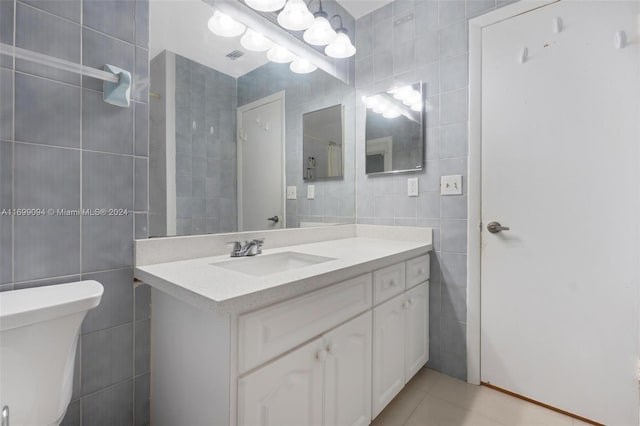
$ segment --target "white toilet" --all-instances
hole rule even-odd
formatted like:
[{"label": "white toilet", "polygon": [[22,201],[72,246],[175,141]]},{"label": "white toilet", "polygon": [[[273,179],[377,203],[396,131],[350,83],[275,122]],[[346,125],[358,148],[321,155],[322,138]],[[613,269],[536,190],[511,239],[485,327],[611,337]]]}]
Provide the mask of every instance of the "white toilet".
[{"label": "white toilet", "polygon": [[0,409],[8,407],[10,426],[30,426],[57,425],[62,421],[71,398],[76,348],[82,322],[87,312],[99,304],[103,293],[103,286],[95,281],[83,281],[71,283],[17,290],[0,293]]}]

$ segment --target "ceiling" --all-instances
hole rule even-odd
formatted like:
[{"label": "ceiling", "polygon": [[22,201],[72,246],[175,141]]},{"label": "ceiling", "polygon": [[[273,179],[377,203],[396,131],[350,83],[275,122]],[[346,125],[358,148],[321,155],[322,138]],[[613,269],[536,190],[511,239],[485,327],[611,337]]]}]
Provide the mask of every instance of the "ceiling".
[{"label": "ceiling", "polygon": [[359,19],[360,17],[364,16],[385,5],[392,2],[394,0],[337,0],[355,19]]},{"label": "ceiling", "polygon": [[[239,37],[233,38],[218,37],[210,32],[207,27],[208,19],[213,15],[213,8],[202,0],[150,0],[150,58],[152,59],[164,50],[168,50],[187,58],[236,78],[241,76],[263,65],[268,62],[264,53],[248,52],[240,45]],[[353,17],[357,19],[394,0],[337,0]],[[235,50],[243,51],[245,55],[234,61],[225,56]]]}]

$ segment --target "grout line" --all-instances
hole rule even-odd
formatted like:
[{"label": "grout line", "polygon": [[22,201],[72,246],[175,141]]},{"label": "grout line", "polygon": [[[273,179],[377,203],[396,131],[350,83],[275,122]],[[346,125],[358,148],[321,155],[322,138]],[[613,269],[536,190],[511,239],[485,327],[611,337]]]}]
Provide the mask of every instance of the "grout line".
[{"label": "grout line", "polygon": [[[11,137],[12,141],[11,146],[11,185],[12,189],[11,200],[11,208],[15,207],[15,125],[16,110],[15,106],[16,88],[16,60],[14,55],[12,59],[12,128]],[[16,238],[15,233],[15,216],[11,216],[11,278],[12,288],[15,288],[15,242]],[[14,0],[13,9],[13,45],[16,46],[17,22],[17,5]]]}]

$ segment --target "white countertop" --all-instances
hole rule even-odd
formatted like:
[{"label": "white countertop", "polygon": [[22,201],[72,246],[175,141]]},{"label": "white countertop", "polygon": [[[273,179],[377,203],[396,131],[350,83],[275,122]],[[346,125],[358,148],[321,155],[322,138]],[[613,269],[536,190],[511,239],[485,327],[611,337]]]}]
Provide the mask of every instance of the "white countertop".
[{"label": "white countertop", "polygon": [[[155,288],[193,305],[222,312],[242,312],[292,297],[378,269],[425,254],[432,249],[431,232],[429,228],[415,228],[422,237],[412,241],[399,239],[395,236],[389,239],[389,227],[380,227],[380,232],[359,232],[365,235],[318,242],[286,246],[269,249],[268,240],[261,256],[288,251],[312,255],[336,258],[325,262],[264,276],[255,276],[215,266],[211,263],[231,260],[229,254],[136,266],[134,276]],[[249,258],[234,258],[233,262],[242,262]],[[383,237],[371,238],[372,233]]]}]

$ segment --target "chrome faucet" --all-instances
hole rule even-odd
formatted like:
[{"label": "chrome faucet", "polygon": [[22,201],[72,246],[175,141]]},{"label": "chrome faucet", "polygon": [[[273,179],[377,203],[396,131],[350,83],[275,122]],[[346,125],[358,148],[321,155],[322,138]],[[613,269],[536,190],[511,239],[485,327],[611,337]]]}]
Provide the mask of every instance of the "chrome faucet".
[{"label": "chrome faucet", "polygon": [[244,247],[240,241],[233,241],[227,244],[234,244],[230,256],[233,257],[237,257],[254,256],[262,253],[262,246],[264,242],[264,238],[260,239],[254,239],[250,241],[245,241]]}]

